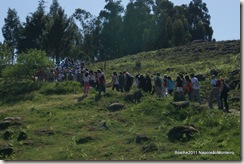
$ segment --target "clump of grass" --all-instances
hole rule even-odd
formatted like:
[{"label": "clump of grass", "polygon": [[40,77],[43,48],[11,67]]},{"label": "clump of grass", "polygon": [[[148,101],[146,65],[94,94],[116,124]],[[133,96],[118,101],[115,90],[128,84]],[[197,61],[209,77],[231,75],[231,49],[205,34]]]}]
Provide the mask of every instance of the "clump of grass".
[{"label": "clump of grass", "polygon": [[63,82],[49,83],[48,83],[44,86],[41,88],[40,93],[46,95],[50,95],[59,94],[57,95],[66,94],[71,94],[80,93],[82,91],[81,84],[79,82],[71,81],[67,81]]}]

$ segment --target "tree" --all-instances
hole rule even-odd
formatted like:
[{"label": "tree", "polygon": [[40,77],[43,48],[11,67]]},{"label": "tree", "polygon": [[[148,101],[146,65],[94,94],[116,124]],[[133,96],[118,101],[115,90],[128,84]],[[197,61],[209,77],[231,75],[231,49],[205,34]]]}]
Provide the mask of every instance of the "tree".
[{"label": "tree", "polygon": [[128,43],[127,47],[128,51],[126,53],[132,54],[137,53],[144,50],[152,49],[153,41],[155,36],[152,32],[155,27],[154,25],[155,25],[152,14],[151,13],[151,8],[153,4],[153,0],[134,0],[136,1],[131,1],[127,6],[124,17],[123,16],[124,23],[124,27],[123,34],[125,38],[125,42]]},{"label": "tree", "polygon": [[82,36],[83,40],[82,41],[83,47],[83,51],[87,54],[86,57],[83,53],[83,58],[93,58],[95,52],[101,47],[99,42],[100,38],[101,29],[99,19],[98,19],[92,15],[91,14],[91,13],[86,11],[79,8],[78,8],[73,15],[74,18],[80,22],[81,26]]},{"label": "tree", "polygon": [[28,53],[23,53],[18,56],[17,63],[14,65],[8,65],[3,71],[3,76],[6,77],[10,77],[27,78],[32,80],[35,81],[35,77],[38,69],[41,68],[52,68],[53,66],[52,61],[49,60],[45,52],[45,51],[31,49],[26,52]]},{"label": "tree", "polygon": [[158,37],[156,40],[156,47],[157,49],[162,48],[166,48],[171,46],[172,45],[173,27],[174,17],[175,15],[174,4],[168,0],[156,0],[156,4],[154,7],[154,11],[157,27],[157,31]]},{"label": "tree", "polygon": [[29,49],[43,49],[43,36],[45,35],[46,31],[46,22],[47,18],[45,14],[45,10],[44,1],[42,0],[40,0],[38,6],[37,11],[36,11],[29,16],[26,17],[26,21],[23,28],[21,28],[20,33],[20,37],[18,41],[18,52],[20,53],[25,52]]},{"label": "tree", "polygon": [[11,51],[12,52],[11,48],[9,48],[9,46],[5,43],[7,42],[1,43],[0,41],[0,75],[2,71],[2,70],[7,64],[11,63],[12,59],[12,55]]},{"label": "tree", "polygon": [[72,17],[68,18],[64,10],[60,7],[58,2],[57,0],[53,0],[53,2],[51,6],[50,5],[50,10],[47,16],[48,20],[47,23],[47,30],[45,36],[45,48],[49,56],[50,56],[54,59],[56,59],[56,63],[57,62],[66,57],[73,56],[71,52],[76,52],[72,49],[76,47],[75,46],[77,39],[80,35],[78,31],[78,28],[74,21]]},{"label": "tree", "polygon": [[101,36],[101,42],[103,46],[104,50],[102,52],[104,58],[108,58],[106,57],[113,58],[120,57],[122,53],[123,48],[121,43],[123,39],[122,36],[123,27],[123,23],[121,13],[122,13],[124,9],[122,5],[121,4],[121,0],[117,1],[109,0],[105,0],[107,3],[104,8],[99,14],[99,19],[100,19],[102,23]]},{"label": "tree", "polygon": [[186,32],[184,28],[184,26],[181,20],[179,19],[175,21],[173,27],[173,31],[172,44],[173,46],[177,46],[184,45],[187,41]]},{"label": "tree", "polygon": [[212,39],[213,30],[211,26],[210,25],[210,21],[211,17],[208,13],[208,11],[207,4],[202,2],[202,0],[192,0],[189,5],[187,15],[188,25],[191,36],[192,36],[191,41],[201,39],[211,41]]},{"label": "tree", "polygon": [[2,29],[2,33],[5,40],[5,46],[7,46],[11,49],[12,59],[12,64],[14,61],[14,53],[17,46],[17,40],[19,36],[19,31],[21,27],[21,22],[20,24],[19,17],[17,15],[17,11],[14,9],[10,9],[9,7],[7,14],[7,18],[4,19],[5,24],[4,25]]}]

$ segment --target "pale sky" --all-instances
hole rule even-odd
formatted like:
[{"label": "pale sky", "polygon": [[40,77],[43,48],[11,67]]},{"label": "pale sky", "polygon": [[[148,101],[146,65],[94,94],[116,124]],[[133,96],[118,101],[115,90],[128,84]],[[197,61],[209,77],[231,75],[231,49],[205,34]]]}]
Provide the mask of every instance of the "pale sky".
[{"label": "pale sky", "polygon": [[[214,31],[213,36],[217,41],[226,40],[231,40],[240,39],[240,0],[201,0],[207,4],[207,8],[209,9],[209,13],[211,17],[211,25]],[[7,16],[8,7],[9,8],[13,9],[17,9],[16,10],[21,22],[25,22],[25,19],[27,15],[37,10],[38,4],[38,0],[0,0],[0,28],[2,28],[4,24],[4,20]],[[80,8],[90,12],[93,15],[98,16],[99,12],[104,8],[105,4],[105,0],[58,0],[60,6],[64,9],[66,14],[69,16],[73,14],[76,8]],[[175,5],[189,4],[192,0],[170,0]],[[46,4],[46,10],[49,11],[49,8],[53,0],[45,0]],[[122,5],[126,6],[129,2],[129,0],[122,0]],[[0,30],[0,42],[3,42],[2,30]]]}]

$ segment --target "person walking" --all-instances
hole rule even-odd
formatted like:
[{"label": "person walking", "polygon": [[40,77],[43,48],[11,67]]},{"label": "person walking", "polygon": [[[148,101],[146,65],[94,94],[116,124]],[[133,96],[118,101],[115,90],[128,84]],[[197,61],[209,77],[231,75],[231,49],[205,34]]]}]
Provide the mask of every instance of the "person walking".
[{"label": "person walking", "polygon": [[83,77],[84,83],[84,95],[85,97],[88,96],[88,91],[90,86],[89,83],[89,77],[90,79],[89,74],[90,73],[86,72],[84,78]]},{"label": "person walking", "polygon": [[200,92],[200,84],[198,80],[195,76],[196,75],[192,74],[190,75],[191,79],[191,86],[192,90],[191,95],[191,100],[193,101],[197,100],[199,104],[201,103]]},{"label": "person walking", "polygon": [[162,83],[163,84],[161,76],[160,78],[160,73],[157,73],[154,81],[155,85],[155,90],[157,94],[158,97],[162,97],[163,95],[162,90],[162,85],[163,87]]},{"label": "person walking", "polygon": [[216,75],[212,75],[211,82],[211,89],[208,101],[208,105],[210,109],[213,109],[213,100],[216,99],[218,107],[219,110],[221,108],[220,93],[220,81],[217,80],[215,76]]},{"label": "person walking", "polygon": [[[221,94],[220,99],[221,105],[220,110],[221,108],[224,112],[228,112],[229,114],[230,110],[229,112],[228,97],[228,93],[230,90],[230,89],[229,85],[225,82],[224,78],[220,78],[221,86],[221,92],[220,90]],[[223,104],[225,107],[225,109],[223,109]],[[224,101],[224,105],[223,103]]]}]

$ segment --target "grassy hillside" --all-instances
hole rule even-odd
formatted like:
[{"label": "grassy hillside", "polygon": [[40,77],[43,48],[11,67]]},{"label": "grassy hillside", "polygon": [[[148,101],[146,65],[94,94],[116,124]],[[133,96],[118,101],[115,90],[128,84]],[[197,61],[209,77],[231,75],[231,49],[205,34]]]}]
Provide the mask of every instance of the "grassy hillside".
[{"label": "grassy hillside", "polygon": [[[202,104],[191,102],[187,108],[176,108],[173,104],[173,95],[159,100],[155,95],[144,93],[140,103],[124,102],[125,93],[118,93],[107,86],[107,93],[99,96],[95,89],[91,89],[87,97],[82,97],[83,89],[78,82],[48,83],[43,82],[35,83],[28,81],[1,79],[0,84],[0,159],[5,160],[158,160],[240,160],[241,146],[240,111],[240,87],[236,86],[229,92],[229,105],[232,113],[226,113],[217,109],[207,109],[207,100],[210,89],[210,71],[215,70],[229,82],[240,79],[240,75],[230,75],[232,71],[240,68],[240,41],[225,41],[213,43],[205,42],[193,43],[185,46],[141,53],[106,62],[106,68],[104,69],[104,62],[86,65],[90,69],[95,70],[99,68],[103,69],[109,83],[112,73],[126,70],[135,75],[139,71],[134,67],[138,61],[142,64],[139,72],[143,74],[148,73],[152,75],[157,72],[170,75],[174,80],[178,73],[188,74],[192,73],[205,75],[206,80],[201,82],[201,96],[203,100]],[[191,125],[198,131],[188,140],[179,140],[169,141],[168,132],[174,127],[182,125]],[[108,106],[116,101],[125,105],[123,109],[113,112],[108,110]],[[3,124],[4,119],[10,121],[7,125]],[[26,135],[21,137],[21,132]],[[3,156],[9,152],[10,155]],[[137,89],[133,88],[132,93]],[[215,154],[208,154],[214,151]]]}]

